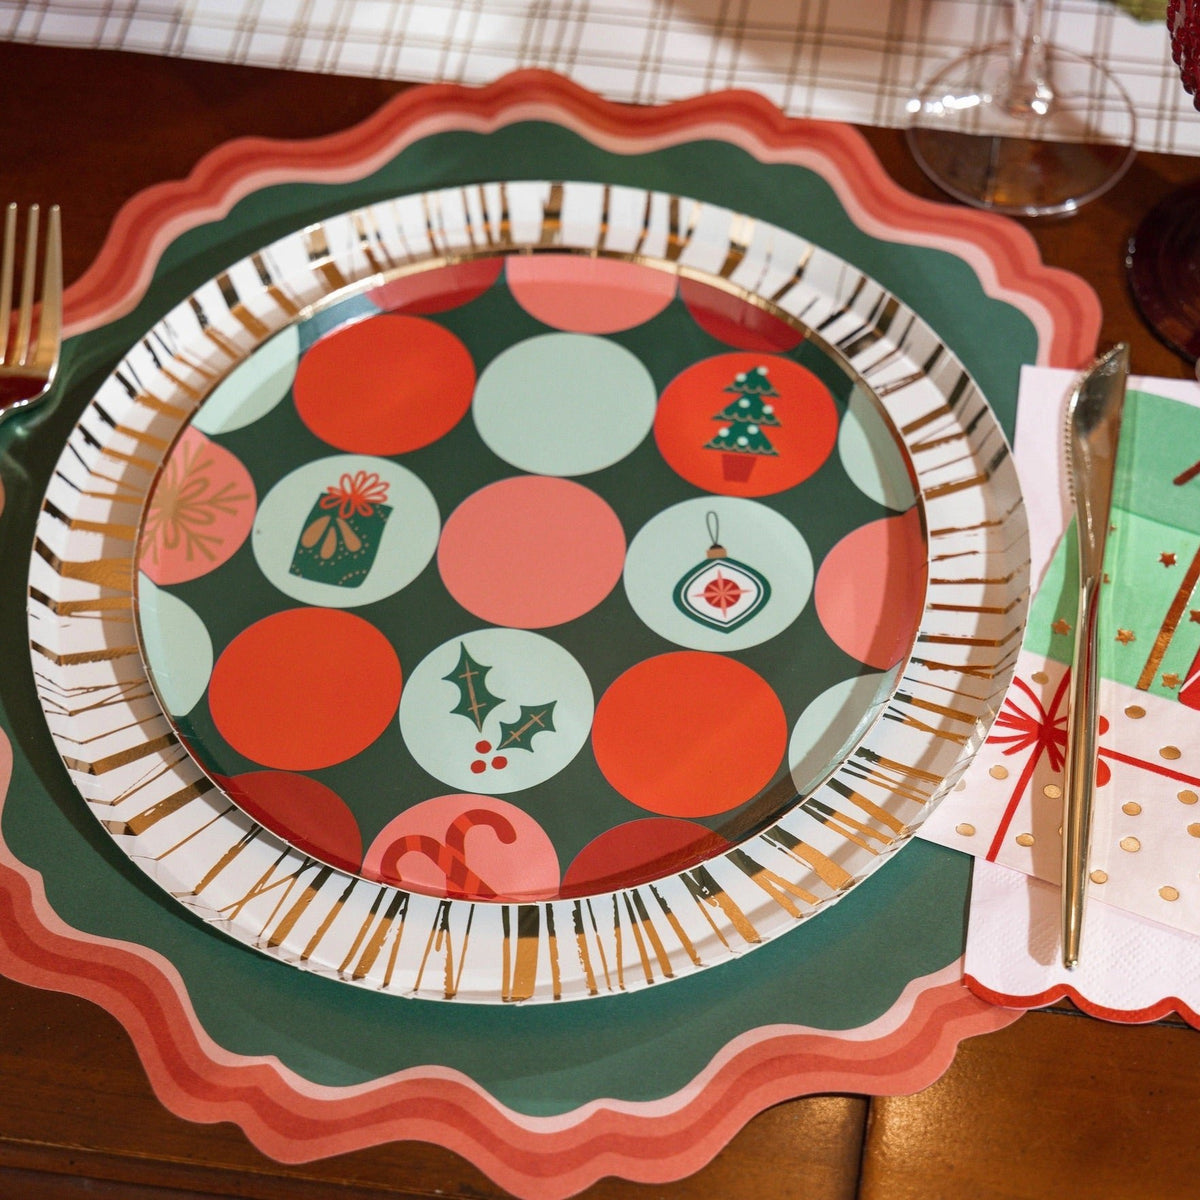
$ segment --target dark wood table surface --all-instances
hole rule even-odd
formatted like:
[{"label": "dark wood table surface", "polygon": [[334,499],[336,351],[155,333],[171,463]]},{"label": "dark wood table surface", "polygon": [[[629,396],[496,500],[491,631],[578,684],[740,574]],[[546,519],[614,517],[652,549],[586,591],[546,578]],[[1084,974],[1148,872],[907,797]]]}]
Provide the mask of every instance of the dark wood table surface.
[{"label": "dark wood table surface", "polygon": [[[702,1196],[724,1200],[940,1200],[944,1198],[1180,1200],[1200,1192],[1200,1034],[1173,1022],[1128,1028],[1056,1010],[1029,1014],[1004,1031],[964,1042],[944,1078],[913,1097],[874,1099],[845,1095],[809,1097],[779,1105],[755,1118],[709,1166],[687,1180],[662,1187],[605,1179],[583,1194],[591,1200]],[[506,1193],[453,1153],[419,1143],[395,1144],[299,1166],[280,1165],[257,1152],[233,1124],[194,1125],[174,1117],[155,1100],[126,1032],[107,1013],[75,997],[30,989],[0,977],[0,1198],[97,1197],[135,1200],[198,1197],[504,1197]],[[67,219],[65,278],[73,281],[92,260],[117,209],[149,184],[184,176],[206,151],[246,133],[296,139],[337,131],[369,115],[403,85],[371,80],[315,76],[132,55],[0,44],[0,200],[60,202]],[[1116,188],[1069,220],[1028,223],[1048,263],[1075,271],[1096,287],[1105,308],[1101,344],[1128,340],[1137,373],[1188,377],[1192,368],[1148,333],[1128,297],[1123,264],[1125,242],[1142,215],[1173,187],[1200,177],[1200,160],[1144,154]],[[867,129],[865,133],[892,177],[916,194],[935,196],[895,131]]]}]

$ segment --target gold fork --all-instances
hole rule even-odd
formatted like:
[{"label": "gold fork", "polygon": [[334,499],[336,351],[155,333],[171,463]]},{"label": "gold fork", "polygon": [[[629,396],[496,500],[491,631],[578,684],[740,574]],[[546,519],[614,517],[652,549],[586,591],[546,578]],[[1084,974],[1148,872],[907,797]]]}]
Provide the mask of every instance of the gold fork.
[{"label": "gold fork", "polygon": [[37,279],[39,216],[39,205],[29,206],[19,296],[14,313],[13,294],[18,206],[11,202],[4,213],[2,250],[0,254],[0,419],[39,403],[51,389],[60,354],[62,311],[62,278],[60,217],[58,205],[49,208],[40,284]]}]

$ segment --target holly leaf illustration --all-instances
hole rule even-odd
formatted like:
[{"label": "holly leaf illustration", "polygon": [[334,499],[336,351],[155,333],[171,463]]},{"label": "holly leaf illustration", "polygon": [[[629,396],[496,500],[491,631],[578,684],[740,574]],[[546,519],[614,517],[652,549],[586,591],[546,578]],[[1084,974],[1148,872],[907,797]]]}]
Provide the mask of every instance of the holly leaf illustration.
[{"label": "holly leaf illustration", "polygon": [[557,701],[550,701],[539,705],[521,705],[518,720],[511,722],[501,722],[500,729],[501,733],[498,749],[517,748],[533,752],[532,739],[537,733],[555,731],[552,716]]},{"label": "holly leaf illustration", "polygon": [[489,712],[504,701],[487,690],[485,678],[491,667],[478,662],[471,657],[464,643],[460,643],[460,658],[454,670],[442,679],[454,684],[459,690],[459,703],[450,711],[464,716],[471,720],[478,730],[482,731],[484,722]]}]

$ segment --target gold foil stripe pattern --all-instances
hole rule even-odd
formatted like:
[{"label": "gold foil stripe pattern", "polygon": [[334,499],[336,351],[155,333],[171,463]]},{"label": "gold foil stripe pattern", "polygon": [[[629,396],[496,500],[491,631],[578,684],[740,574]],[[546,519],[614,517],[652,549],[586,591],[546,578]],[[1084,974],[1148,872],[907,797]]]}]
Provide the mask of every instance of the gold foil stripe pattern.
[{"label": "gold foil stripe pattern", "polygon": [[30,643],[33,651],[55,665],[65,667],[104,662],[122,658],[136,657],[140,654],[136,645],[124,645],[108,646],[96,649],[67,652],[57,652],[35,641]]},{"label": "gold foil stripe pattern", "polygon": [[1155,678],[1167,649],[1200,578],[1200,547],[1198,547],[1168,608],[1136,685],[1139,690],[1148,690]]},{"label": "gold foil stripe pattern", "polygon": [[[632,990],[669,980],[766,941],[821,909],[909,834],[933,799],[991,696],[1012,668],[1029,581],[1008,526],[1022,518],[1006,448],[969,376],[911,310],[864,275],[792,234],[782,238],[765,222],[688,200],[624,187],[551,181],[476,185],[390,201],[314,224],[225,271],[143,339],[89,408],[56,471],[63,484],[40,517],[30,595],[30,643],[46,713],[88,723],[58,746],[104,826],[140,863],[169,866],[175,895],[246,943],[353,983],[400,994],[517,1003]],[[94,553],[95,539],[134,545],[131,506],[140,506],[174,435],[205,395],[261,341],[336,294],[492,252],[602,254],[707,282],[803,329],[876,397],[908,457],[929,538],[939,543],[919,639],[888,704],[851,755],[810,797],[798,797],[780,820],[743,836],[733,850],[671,876],[602,896],[491,905],[411,894],[333,870],[286,845],[248,819],[196,766],[163,724],[130,634],[134,581],[133,555]],[[997,485],[1002,497],[957,520],[956,497]]]},{"label": "gold foil stripe pattern", "polygon": [[133,762],[147,757],[177,744],[173,733],[142,742],[101,759],[92,761],[69,757],[63,757],[68,769],[90,775],[102,775],[128,765]]},{"label": "gold foil stripe pattern", "polygon": [[172,815],[197,798],[212,790],[215,785],[206,778],[202,778],[150,806],[135,816],[121,820],[107,820],[103,823],[110,833],[123,836],[139,836],[145,834],[158,822]]}]

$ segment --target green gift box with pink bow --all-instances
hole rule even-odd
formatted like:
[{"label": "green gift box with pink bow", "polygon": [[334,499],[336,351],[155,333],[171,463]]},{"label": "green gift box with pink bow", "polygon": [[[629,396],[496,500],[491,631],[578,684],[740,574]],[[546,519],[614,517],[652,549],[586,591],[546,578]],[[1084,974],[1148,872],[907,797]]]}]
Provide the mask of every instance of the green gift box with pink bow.
[{"label": "green gift box with pink bow", "polygon": [[315,582],[346,588],[359,587],[369,574],[376,557],[392,509],[387,503],[388,485],[377,473],[361,470],[353,474],[343,473],[336,484],[329,485],[315,501],[303,523],[292,558],[290,574]]}]

